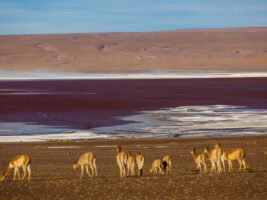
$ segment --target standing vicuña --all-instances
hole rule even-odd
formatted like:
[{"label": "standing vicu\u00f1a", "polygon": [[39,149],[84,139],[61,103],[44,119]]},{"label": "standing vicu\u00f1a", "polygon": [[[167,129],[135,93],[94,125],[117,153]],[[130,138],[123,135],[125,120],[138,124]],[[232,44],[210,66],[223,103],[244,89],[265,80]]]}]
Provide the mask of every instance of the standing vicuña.
[{"label": "standing vicu\u00f1a", "polygon": [[171,156],[170,155],[166,155],[164,156],[162,161],[164,162],[164,160],[167,164],[166,170],[163,171],[167,173],[167,174],[171,174],[171,162],[172,164]]},{"label": "standing vicu\u00f1a", "polygon": [[229,173],[232,169],[232,161],[234,160],[238,160],[239,164],[239,171],[241,171],[243,167],[244,172],[246,168],[245,159],[244,161],[245,155],[245,153],[243,149],[241,148],[236,148],[238,149],[228,150],[230,151],[225,151],[223,154],[223,158],[228,161]]},{"label": "standing vicu\u00f1a", "polygon": [[127,154],[125,152],[121,151],[121,147],[119,146],[117,146],[117,153],[116,160],[119,167],[120,173],[120,177],[125,177],[126,175],[127,159]]},{"label": "standing vicu\u00f1a", "polygon": [[191,153],[193,156],[193,158],[195,162],[197,165],[197,170],[200,170],[201,175],[202,173],[202,169],[201,164],[202,164],[204,169],[204,173],[208,172],[207,171],[206,159],[206,155],[204,153],[202,154],[198,154],[197,156],[196,150],[194,147],[191,152]]},{"label": "standing vicu\u00f1a", "polygon": [[[84,177],[83,176],[84,168],[85,165],[86,171],[89,177],[92,177],[97,176],[96,158],[92,152],[87,152],[82,154],[81,155],[76,163],[73,164],[73,168],[74,170],[80,166],[81,170],[81,174],[80,178]],[[88,168],[88,164],[92,172],[92,175],[90,174]]]},{"label": "standing vicu\u00f1a", "polygon": [[130,176],[128,175],[134,176],[135,174],[135,161],[133,156],[132,155],[130,151],[128,151],[127,166],[127,175]]},{"label": "standing vicu\u00f1a", "polygon": [[137,153],[136,157],[136,161],[138,169],[138,175],[141,176],[143,175],[143,168],[145,159],[143,154],[139,153]]},{"label": "standing vicu\u00f1a", "polygon": [[18,155],[12,158],[7,167],[6,171],[5,171],[0,179],[2,182],[6,176],[7,176],[10,171],[10,170],[14,168],[14,175],[13,180],[17,179],[16,178],[17,173],[18,175],[18,180],[20,180],[20,175],[19,168],[22,168],[23,170],[23,175],[22,179],[23,181],[28,171],[28,181],[30,180],[31,176],[31,171],[30,167],[31,159],[28,155],[24,154],[22,155]]},{"label": "standing vicu\u00f1a", "polygon": [[[223,166],[224,173],[226,171],[225,168],[225,164],[223,156],[224,151],[223,150],[221,146],[221,144],[217,143],[214,145],[214,147],[217,151],[217,156],[219,157],[219,161],[222,162]],[[222,172],[222,169],[221,170]]]},{"label": "standing vicu\u00f1a", "polygon": [[224,163],[222,157],[222,153],[224,152],[220,150],[222,149],[217,148],[215,144],[215,147],[211,152],[208,147],[205,147],[204,152],[208,157],[211,163],[211,169],[210,173],[218,173],[216,172],[221,173],[222,171],[221,163],[222,161],[224,166]]}]

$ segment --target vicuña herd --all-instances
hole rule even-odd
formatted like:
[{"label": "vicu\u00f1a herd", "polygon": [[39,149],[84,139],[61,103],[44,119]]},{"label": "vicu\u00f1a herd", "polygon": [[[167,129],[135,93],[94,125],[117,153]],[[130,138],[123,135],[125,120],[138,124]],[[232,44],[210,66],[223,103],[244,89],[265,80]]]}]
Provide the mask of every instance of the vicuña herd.
[{"label": "vicu\u00f1a herd", "polygon": [[221,146],[219,143],[215,144],[213,149],[211,150],[207,147],[204,148],[204,152],[198,155],[197,156],[196,151],[194,148],[191,152],[195,161],[197,165],[197,170],[199,170],[201,174],[203,171],[201,165],[202,164],[204,169],[204,173],[207,173],[207,161],[209,160],[211,164],[210,174],[211,173],[221,173],[226,171],[225,166],[225,161],[228,161],[228,171],[231,172],[232,168],[232,161],[237,160],[238,160],[239,166],[239,171],[244,171],[246,170],[245,157],[245,153],[243,149],[242,148],[238,148],[227,151],[224,151]]},{"label": "vicu\u00f1a herd", "polygon": [[[228,163],[228,171],[231,172],[232,168],[232,161],[237,160],[239,164],[239,171],[245,171],[246,167],[245,160],[245,153],[242,148],[238,148],[226,151],[217,142],[211,151],[208,147],[205,147],[203,153],[197,154],[195,147],[192,149],[191,153],[195,162],[197,169],[201,174],[208,172],[207,162],[210,161],[210,173],[221,173],[226,171],[225,166],[225,161],[229,162]],[[135,176],[135,162],[138,170],[138,176],[143,176],[143,169],[145,160],[145,156],[141,153],[138,152],[135,157],[133,155],[131,151],[126,152],[122,151],[121,146],[117,146],[117,152],[116,159],[118,167],[119,167],[120,177]],[[30,170],[31,159],[27,154],[21,154],[23,155],[18,155],[11,159],[8,165],[6,170],[0,176],[0,181],[4,180],[9,173],[11,169],[14,169],[14,175],[13,180],[16,180],[16,176],[18,179],[23,181],[28,172],[28,182],[31,177],[31,168]],[[73,163],[73,168],[74,170],[80,167],[81,171],[80,179],[83,177],[84,167],[89,177],[96,177],[97,175],[96,156],[91,152],[87,152],[82,154],[81,154],[77,162]],[[150,170],[150,174],[157,174],[162,175],[167,174],[171,174],[172,159],[170,155],[166,155],[161,159],[155,159],[152,163]],[[22,178],[21,179],[19,169],[22,168],[23,172]],[[91,172],[92,173],[88,172],[90,167]]]}]

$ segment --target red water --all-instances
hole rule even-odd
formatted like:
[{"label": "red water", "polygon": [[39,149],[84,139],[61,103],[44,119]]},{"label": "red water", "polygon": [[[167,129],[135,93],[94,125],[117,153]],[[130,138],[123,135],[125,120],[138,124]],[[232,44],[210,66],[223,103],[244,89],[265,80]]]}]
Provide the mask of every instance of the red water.
[{"label": "red water", "polygon": [[[150,110],[156,110],[163,108],[190,105],[230,105],[247,106],[253,108],[267,108],[267,78],[228,78],[226,79],[190,79],[148,80],[78,80],[24,81],[0,81],[0,122],[34,122],[45,125],[66,126],[72,128],[80,128],[85,129],[116,124],[123,122],[115,118],[132,114],[139,111]],[[50,94],[20,94],[24,91],[29,92],[45,92]],[[16,95],[11,93],[16,91],[21,93]]]}]

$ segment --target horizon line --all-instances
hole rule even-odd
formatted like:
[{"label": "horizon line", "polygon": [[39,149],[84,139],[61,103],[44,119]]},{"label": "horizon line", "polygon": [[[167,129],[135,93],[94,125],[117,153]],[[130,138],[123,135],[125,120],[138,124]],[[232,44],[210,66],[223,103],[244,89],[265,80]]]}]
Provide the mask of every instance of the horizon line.
[{"label": "horizon line", "polygon": [[157,33],[164,32],[181,31],[185,31],[204,30],[213,30],[232,29],[238,29],[257,28],[267,28],[267,25],[260,25],[256,26],[235,26],[217,27],[205,27],[201,28],[201,27],[190,28],[186,28],[168,29],[160,30],[142,31],[111,31],[101,32],[96,31],[88,32],[87,31],[83,32],[67,32],[41,33],[20,33],[2,34],[0,32],[0,36],[14,36],[33,35],[62,35],[81,34],[103,34],[122,33]]}]

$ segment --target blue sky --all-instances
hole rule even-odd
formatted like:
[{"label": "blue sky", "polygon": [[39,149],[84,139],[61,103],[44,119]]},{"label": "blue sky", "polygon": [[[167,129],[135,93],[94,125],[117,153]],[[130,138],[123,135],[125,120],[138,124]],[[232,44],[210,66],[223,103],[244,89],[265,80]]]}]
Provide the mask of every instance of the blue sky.
[{"label": "blue sky", "polygon": [[67,33],[90,32],[145,31],[166,30],[196,28],[229,27],[252,26],[267,26],[267,0],[187,0],[183,1],[179,0],[87,0],[0,0],[0,34],[19,34],[42,33]]}]

